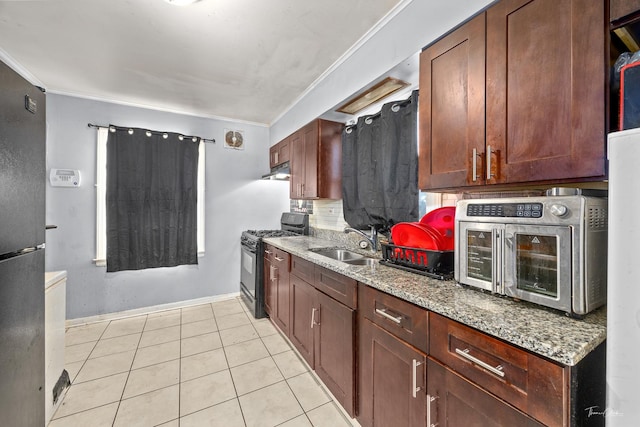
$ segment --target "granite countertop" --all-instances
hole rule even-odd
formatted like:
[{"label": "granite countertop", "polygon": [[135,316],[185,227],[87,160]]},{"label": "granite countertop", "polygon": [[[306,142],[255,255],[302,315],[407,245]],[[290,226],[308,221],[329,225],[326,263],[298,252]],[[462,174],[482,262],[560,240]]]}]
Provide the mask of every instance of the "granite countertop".
[{"label": "granite countertop", "polygon": [[[561,313],[532,304],[486,293],[460,285],[453,281],[441,281],[379,264],[371,266],[354,266],[314,253],[310,249],[325,247],[345,247],[333,241],[307,236],[264,238],[265,242],[316,264],[354,279],[362,283],[457,321],[515,345],[565,365],[573,366],[606,339],[606,307],[596,310],[580,320],[571,318]],[[372,253],[349,249],[367,255]]]}]

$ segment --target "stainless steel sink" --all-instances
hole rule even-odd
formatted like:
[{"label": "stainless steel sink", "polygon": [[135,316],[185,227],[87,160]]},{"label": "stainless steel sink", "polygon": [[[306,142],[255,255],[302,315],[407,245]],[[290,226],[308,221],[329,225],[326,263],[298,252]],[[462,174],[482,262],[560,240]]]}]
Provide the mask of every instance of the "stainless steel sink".
[{"label": "stainless steel sink", "polygon": [[373,258],[363,257],[365,258],[356,259],[348,261],[343,261],[346,263],[351,265],[366,266],[372,266],[378,264],[378,260]]},{"label": "stainless steel sink", "polygon": [[315,253],[336,260],[352,265],[367,266],[371,266],[377,264],[378,260],[373,258],[367,257],[358,253],[346,249],[336,248],[318,248],[309,250]]},{"label": "stainless steel sink", "polygon": [[348,261],[359,260],[365,258],[363,255],[345,249],[335,248],[320,248],[316,249],[311,249],[312,252],[331,258],[335,260],[346,262]]}]

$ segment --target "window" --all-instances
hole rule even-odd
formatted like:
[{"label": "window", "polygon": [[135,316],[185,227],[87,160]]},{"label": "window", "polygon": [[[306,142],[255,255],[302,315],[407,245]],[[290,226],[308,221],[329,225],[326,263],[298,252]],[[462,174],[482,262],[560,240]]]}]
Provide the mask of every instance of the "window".
[{"label": "window", "polygon": [[[94,261],[97,266],[106,266],[106,254],[107,250],[106,233],[106,193],[107,171],[106,167],[108,130],[107,128],[98,128],[97,137],[96,194],[97,198],[96,211],[96,257]],[[197,241],[198,255],[203,256],[205,249],[205,242],[204,235],[205,225],[204,221],[205,169],[205,143],[200,141],[199,148],[198,173],[197,227]]]}]

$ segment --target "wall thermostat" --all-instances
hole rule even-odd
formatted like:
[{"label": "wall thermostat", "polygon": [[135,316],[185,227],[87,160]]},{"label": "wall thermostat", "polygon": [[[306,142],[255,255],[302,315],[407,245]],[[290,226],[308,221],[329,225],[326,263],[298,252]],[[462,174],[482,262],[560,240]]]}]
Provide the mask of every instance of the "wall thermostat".
[{"label": "wall thermostat", "polygon": [[64,169],[57,169],[51,168],[49,177],[51,186],[56,187],[80,187],[80,170]]}]

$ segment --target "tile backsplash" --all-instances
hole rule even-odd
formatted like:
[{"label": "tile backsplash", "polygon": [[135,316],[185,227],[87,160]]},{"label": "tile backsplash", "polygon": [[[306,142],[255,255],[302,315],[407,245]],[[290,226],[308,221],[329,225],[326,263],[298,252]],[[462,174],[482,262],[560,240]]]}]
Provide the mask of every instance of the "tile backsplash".
[{"label": "tile backsplash", "polygon": [[313,200],[304,200],[290,199],[290,212],[294,212],[303,213],[313,214]]},{"label": "tile backsplash", "polygon": [[342,200],[313,200],[313,213],[309,218],[310,226],[315,228],[339,231],[343,231],[348,225],[344,219]]},{"label": "tile backsplash", "polygon": [[[316,200],[312,201],[304,201],[311,204],[309,222],[312,228],[337,231],[343,232],[344,228],[349,226],[344,219],[342,200]],[[461,198],[461,194],[431,193],[420,193],[420,217],[422,217],[425,213],[442,206],[453,206]],[[291,200],[292,212],[294,205],[297,206],[302,201],[295,200]]]}]

